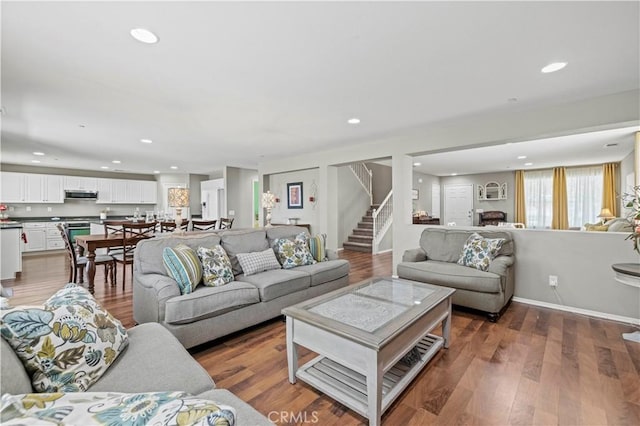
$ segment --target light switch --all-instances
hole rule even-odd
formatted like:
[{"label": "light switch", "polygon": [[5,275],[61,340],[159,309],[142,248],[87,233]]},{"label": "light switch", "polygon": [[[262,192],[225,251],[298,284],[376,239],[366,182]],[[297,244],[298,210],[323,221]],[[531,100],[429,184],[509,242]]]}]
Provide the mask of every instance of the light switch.
[{"label": "light switch", "polygon": [[235,214],[235,210],[229,210],[228,213],[229,216],[234,216]]}]

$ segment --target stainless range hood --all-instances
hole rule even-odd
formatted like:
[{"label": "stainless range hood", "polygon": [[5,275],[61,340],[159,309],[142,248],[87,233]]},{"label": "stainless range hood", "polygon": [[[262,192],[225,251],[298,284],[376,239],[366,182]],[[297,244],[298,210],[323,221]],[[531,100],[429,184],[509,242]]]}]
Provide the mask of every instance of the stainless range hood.
[{"label": "stainless range hood", "polygon": [[98,195],[98,191],[76,190],[65,190],[65,200],[86,200],[93,201],[97,200]]}]

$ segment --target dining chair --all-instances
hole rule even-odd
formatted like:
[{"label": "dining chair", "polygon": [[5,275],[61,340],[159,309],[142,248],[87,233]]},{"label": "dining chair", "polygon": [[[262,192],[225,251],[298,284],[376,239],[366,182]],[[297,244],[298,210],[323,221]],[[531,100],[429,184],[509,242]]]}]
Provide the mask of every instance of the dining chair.
[{"label": "dining chair", "polygon": [[[176,227],[176,223],[173,221],[164,221],[160,222],[160,232],[170,232],[174,231]],[[179,228],[183,231],[187,231],[189,223],[188,220],[187,222],[183,222]]]},{"label": "dining chair", "polygon": [[[88,258],[84,256],[77,256],[76,252],[69,238],[69,230],[67,226],[58,222],[57,227],[61,234],[69,260],[70,268],[69,282],[84,284],[84,271],[88,264]],[[95,260],[95,265],[104,265],[104,275],[105,283],[107,283],[109,274],[111,274],[111,286],[115,285],[116,281],[116,268],[115,259],[109,255],[96,255]]]},{"label": "dining chair", "polygon": [[123,277],[122,282],[123,290],[125,289],[126,273],[126,265],[131,263],[131,274],[133,278],[133,261],[135,248],[138,242],[142,240],[154,237],[157,225],[157,222],[142,222],[138,223],[130,222],[121,224],[121,232],[123,241],[122,245],[123,249],[122,253],[117,253],[112,255],[116,262],[123,264]]},{"label": "dining chair", "polygon": [[[104,236],[107,237],[110,235],[122,235],[122,225],[131,222],[126,220],[103,220],[104,232]],[[113,247],[108,249],[107,254],[112,256],[116,254],[120,254],[124,251],[124,247]]]},{"label": "dining chair", "polygon": [[232,227],[233,222],[235,218],[230,218],[232,219],[226,218],[220,218],[219,230],[220,229],[231,229]]},{"label": "dining chair", "polygon": [[191,220],[192,228],[193,231],[204,231],[215,230],[216,226],[217,220]]}]

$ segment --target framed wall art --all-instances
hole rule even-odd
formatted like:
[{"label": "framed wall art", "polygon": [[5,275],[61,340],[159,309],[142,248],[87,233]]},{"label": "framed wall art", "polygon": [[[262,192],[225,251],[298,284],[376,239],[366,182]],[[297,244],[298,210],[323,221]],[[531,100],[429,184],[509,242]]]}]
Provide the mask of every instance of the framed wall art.
[{"label": "framed wall art", "polygon": [[295,183],[287,183],[288,205],[289,209],[303,209],[303,186],[302,182],[297,182]]}]

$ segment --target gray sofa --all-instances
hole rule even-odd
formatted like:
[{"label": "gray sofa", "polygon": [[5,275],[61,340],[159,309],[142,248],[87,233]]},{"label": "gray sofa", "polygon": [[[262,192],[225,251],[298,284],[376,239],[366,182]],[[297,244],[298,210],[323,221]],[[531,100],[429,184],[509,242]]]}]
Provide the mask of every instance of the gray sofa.
[{"label": "gray sofa", "polygon": [[[143,324],[128,330],[129,344],[125,350],[114,362],[101,378],[89,388],[89,392],[113,392],[136,393],[166,391],[184,391],[201,398],[232,406],[237,412],[237,425],[273,425],[268,419],[246,403],[227,390],[215,388],[215,384],[205,369],[201,367],[170,333],[159,324]],[[0,337],[1,380],[0,385],[0,393],[18,394],[33,393],[31,382],[20,360],[6,341]]]},{"label": "gray sofa", "polygon": [[[453,227],[449,228],[424,228],[420,240],[420,248],[408,250],[403,255],[403,262],[397,266],[397,275],[402,278],[455,288],[453,299],[454,304],[488,312],[489,321],[495,322],[514,294],[514,251],[513,240],[510,233],[502,231],[474,230],[466,230]],[[487,271],[483,271],[470,267],[457,264],[464,245],[468,238],[474,231],[486,238],[503,238],[507,240],[496,257],[491,263]]]},{"label": "gray sofa", "polygon": [[[339,288],[348,284],[349,264],[346,260],[335,259],[290,269],[278,269],[245,276],[237,260],[236,254],[263,251],[271,246],[275,238],[293,238],[301,232],[307,232],[306,228],[293,226],[275,226],[277,227],[221,231],[213,233],[196,233],[174,234],[142,241],[137,245],[134,256],[133,293],[134,318],[137,323],[158,322],[167,328],[185,347],[189,348],[281,315],[281,310],[286,307]],[[190,294],[181,295],[176,281],[168,275],[163,264],[162,252],[165,247],[175,247],[179,242],[196,249],[200,246],[211,247],[220,243],[228,254],[232,264],[235,280],[221,287],[207,287],[200,285]]]}]

